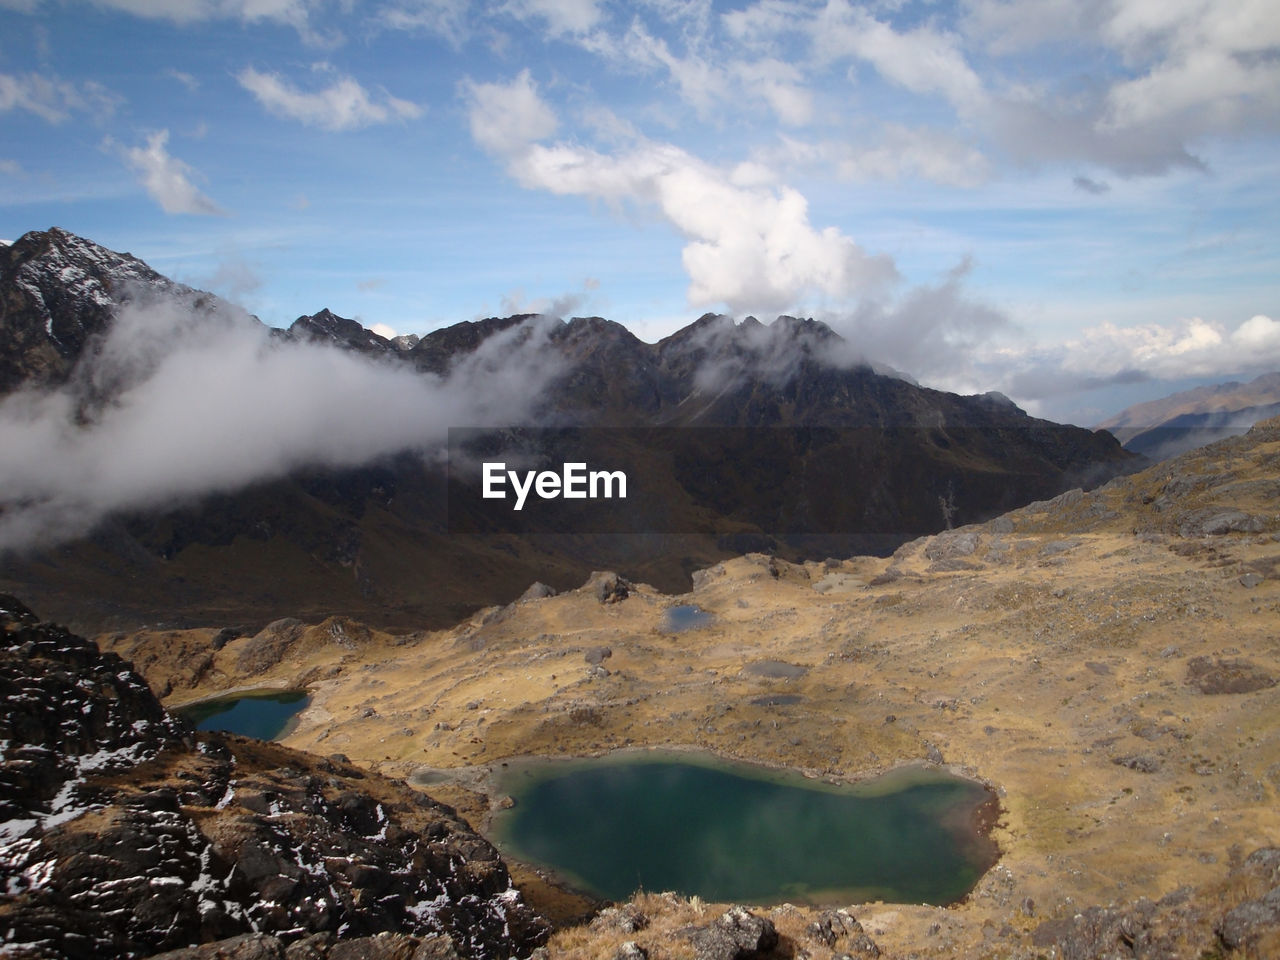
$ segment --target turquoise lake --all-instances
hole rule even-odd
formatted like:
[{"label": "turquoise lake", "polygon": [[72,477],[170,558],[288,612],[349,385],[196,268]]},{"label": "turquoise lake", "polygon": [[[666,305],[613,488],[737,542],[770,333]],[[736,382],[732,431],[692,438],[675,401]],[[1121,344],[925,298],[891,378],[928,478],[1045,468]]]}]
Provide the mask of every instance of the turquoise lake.
[{"label": "turquoise lake", "polygon": [[494,815],[493,835],[506,854],[550,869],[575,887],[610,900],[625,900],[636,890],[675,891],[709,900],[767,904],[787,901],[826,905],[874,900],[942,905],[962,899],[994,863],[999,851],[979,825],[995,811],[994,795],[981,784],[937,771],[909,769],[855,785],[837,786],[697,755],[629,753],[589,761],[516,761],[499,773],[498,788],[515,800],[514,807]]},{"label": "turquoise lake", "polygon": [[271,691],[203,701],[175,711],[193,723],[197,730],[213,730],[224,731],[265,740],[275,740],[286,733],[293,718],[309,704],[310,699],[304,691]]}]

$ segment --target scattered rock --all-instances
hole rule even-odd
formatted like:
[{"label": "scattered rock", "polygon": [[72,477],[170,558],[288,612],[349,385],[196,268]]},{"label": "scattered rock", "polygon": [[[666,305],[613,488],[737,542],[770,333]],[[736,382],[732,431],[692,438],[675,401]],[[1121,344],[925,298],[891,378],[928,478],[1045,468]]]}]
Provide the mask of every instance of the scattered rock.
[{"label": "scattered rock", "polygon": [[859,921],[849,911],[842,909],[824,911],[806,929],[807,936],[832,948],[842,943],[845,954],[856,956],[878,957],[880,953],[878,946],[866,933]]},{"label": "scattered rock", "polygon": [[518,602],[529,601],[556,596],[557,592],[555,589],[541,582],[533,582],[516,601]]},{"label": "scattered rock", "polygon": [[593,572],[587,582],[587,586],[592,590],[598,602],[605,604],[619,602],[626,599],[629,595],[634,585],[617,574],[612,572]]},{"label": "scattered rock", "polygon": [[1246,588],[1251,590],[1263,582],[1263,578],[1257,574],[1251,572],[1246,573],[1239,577],[1239,583]]},{"label": "scattered rock", "polygon": [[1198,656],[1188,661],[1186,682],[1208,695],[1247,693],[1276,686],[1277,680],[1267,672],[1250,661],[1242,659],[1227,659]]},{"label": "scattered rock", "polygon": [[925,757],[929,762],[941,765],[944,761],[943,755],[937,746],[931,743],[926,743]]},{"label": "scattered rock", "polygon": [[933,536],[924,550],[924,556],[928,559],[936,561],[950,560],[962,557],[967,557],[973,554],[979,544],[979,533],[974,528],[956,531],[950,531]]},{"label": "scattered rock", "polygon": [[1231,533],[1259,533],[1265,528],[1262,518],[1247,514],[1239,510],[1225,510],[1220,507],[1207,507],[1190,513],[1182,517],[1178,532],[1182,538],[1187,539]]},{"label": "scattered rock", "polygon": [[594,646],[586,649],[584,653],[584,658],[587,663],[593,665],[598,665],[612,656],[612,651],[610,647],[606,646]]},{"label": "scattered rock", "polygon": [[647,950],[639,945],[634,941],[624,941],[613,955],[614,960],[648,960],[649,955]]},{"label": "scattered rock", "polygon": [[649,924],[648,917],[632,902],[620,906],[605,908],[590,922],[590,929],[599,932],[615,932],[629,934],[645,929]]},{"label": "scattered rock", "polygon": [[691,935],[696,960],[751,960],[769,952],[778,944],[778,936],[772,921],[755,915],[740,906],[735,905],[709,926],[697,929]]},{"label": "scattered rock", "polygon": [[1111,759],[1112,763],[1121,766],[1143,773],[1151,774],[1160,771],[1162,764],[1158,758],[1145,755],[1129,755]]}]

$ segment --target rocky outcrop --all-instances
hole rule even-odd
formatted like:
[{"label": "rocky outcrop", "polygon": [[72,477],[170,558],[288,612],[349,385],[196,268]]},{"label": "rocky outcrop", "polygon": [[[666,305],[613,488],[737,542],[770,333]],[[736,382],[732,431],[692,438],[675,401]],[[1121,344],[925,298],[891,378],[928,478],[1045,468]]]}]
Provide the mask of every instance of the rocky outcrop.
[{"label": "rocky outcrop", "polygon": [[[405,785],[363,772],[339,758],[325,760],[246,738],[202,734],[198,742],[183,723],[167,714],[128,664],[59,628],[43,623],[14,599],[0,596],[0,686],[11,706],[0,719],[6,747],[0,772],[0,890],[0,937],[13,957],[140,957],[180,948],[189,956],[439,957],[504,958],[531,951],[547,936],[547,924],[524,904],[497,853],[450,810]],[[186,949],[239,936],[219,953]]]},{"label": "rocky outcrop", "polygon": [[326,308],[315,314],[300,316],[290,327],[288,333],[290,338],[301,341],[325,343],[367,354],[377,355],[392,354],[412,348],[399,345],[364,327],[357,321],[336,315]]},{"label": "rocky outcrop", "polygon": [[767,918],[761,917],[740,906],[733,906],[713,923],[692,932],[691,939],[697,960],[750,960],[767,955],[778,945],[779,939],[773,922]]},{"label": "rocky outcrop", "polygon": [[27,233],[10,246],[0,246],[0,397],[22,385],[44,385],[63,382],[92,339],[107,330],[120,306],[161,296],[175,297],[197,310],[210,310],[228,307],[215,297],[171,281],[128,253],[116,253],[58,227]]},{"label": "rocky outcrop", "polygon": [[1277,679],[1253,662],[1237,658],[1213,658],[1201,656],[1188,660],[1186,682],[1205,694],[1213,695],[1218,694],[1248,693],[1276,686]]}]

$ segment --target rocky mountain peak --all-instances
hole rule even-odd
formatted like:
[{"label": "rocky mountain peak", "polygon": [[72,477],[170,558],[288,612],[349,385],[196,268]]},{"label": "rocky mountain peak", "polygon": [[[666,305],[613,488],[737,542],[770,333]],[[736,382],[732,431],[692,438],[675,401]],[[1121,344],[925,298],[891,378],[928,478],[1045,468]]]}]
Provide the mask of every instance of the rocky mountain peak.
[{"label": "rocky mountain peak", "polygon": [[199,310],[217,305],[217,298],[168,279],[131,254],[115,252],[57,226],[47,230],[29,232],[10,245],[0,248],[0,396],[24,383],[43,384],[62,382],[92,337],[106,331],[117,308],[127,303],[158,296],[179,296]]},{"label": "rocky mountain peak", "polygon": [[383,353],[393,348],[392,341],[366,328],[356,320],[342,317],[325,308],[315,314],[301,316],[292,323],[287,332],[291,338],[312,342],[328,343],[365,353]]}]

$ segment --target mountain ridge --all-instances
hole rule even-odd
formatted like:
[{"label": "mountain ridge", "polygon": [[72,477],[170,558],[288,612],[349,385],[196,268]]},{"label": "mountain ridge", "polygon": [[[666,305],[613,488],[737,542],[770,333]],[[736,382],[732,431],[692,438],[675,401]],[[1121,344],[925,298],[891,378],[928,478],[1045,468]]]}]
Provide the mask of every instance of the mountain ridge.
[{"label": "mountain ridge", "polygon": [[[248,331],[232,344],[245,357],[270,354],[319,369],[313,389],[358,373],[370,417],[380,416],[376,384],[421,375],[433,391],[423,396],[464,418],[488,404],[507,382],[532,384],[529,396],[509,389],[500,415],[541,426],[780,429],[710,455],[730,458],[710,489],[706,472],[664,465],[669,450],[631,446],[646,466],[640,488],[664,492],[661,514],[676,516],[675,528],[641,513],[632,527],[647,533],[628,540],[553,536],[541,540],[450,537],[444,484],[438,471],[402,441],[350,468],[291,460],[288,474],[255,475],[250,462],[238,487],[213,489],[106,515],[80,540],[4,558],[0,585],[79,627],[136,626],[155,608],[212,621],[266,622],[283,615],[333,612],[385,618],[383,624],[443,624],[487,603],[510,600],[536,579],[565,587],[606,566],[670,590],[687,586],[692,571],[745,548],[777,550],[791,557],[891,551],[905,538],[954,522],[968,522],[1130,469],[1135,462],[1108,436],[1032,418],[1003,398],[952,395],[878,373],[822,322],[782,316],[769,325],[709,313],[655,344],[646,344],[620,324],[596,316],[558,320],[527,314],[463,322],[431,332],[407,349],[330,310],[300,316],[288,330],[275,330],[213,296],[170,282],[136,260],[58,230],[23,235],[4,262],[18,267],[0,275],[0,334],[26,330],[9,368],[9,393],[25,383],[46,391],[82,380],[94,385],[96,408],[58,428],[74,439],[95,428],[95,409],[119,415],[129,376],[148,377],[164,370],[166,343],[143,340],[146,363],[126,363],[115,379],[96,374],[117,330],[112,312],[155,296],[191,313],[183,334],[221,329]],[[847,521],[840,536],[788,542],[721,512],[722,492],[768,504],[782,502],[794,516],[813,518],[812,505],[840,503]],[[863,430],[861,435],[823,435],[821,450],[792,428]],[[329,422],[302,425],[325,443],[342,441]],[[273,413],[269,406],[242,411],[247,430]],[[64,326],[79,333],[57,349],[49,337]],[[63,278],[94,277],[58,299]],[[146,450],[156,472],[170,469],[161,451]],[[671,535],[702,516],[696,536]],[[228,395],[219,383],[207,403],[223,404]],[[281,399],[308,408],[281,383]],[[27,292],[33,285],[50,293],[37,300]],[[77,495],[94,496],[90,477]],[[20,512],[22,500],[0,505]]]}]

